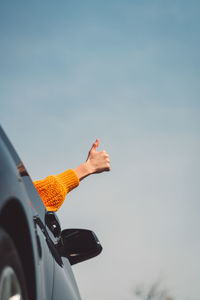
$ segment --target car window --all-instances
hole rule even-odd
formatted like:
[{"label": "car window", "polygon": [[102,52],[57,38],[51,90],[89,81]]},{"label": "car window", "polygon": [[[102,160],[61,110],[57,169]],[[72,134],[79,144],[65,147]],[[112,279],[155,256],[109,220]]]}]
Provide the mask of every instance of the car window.
[{"label": "car window", "polygon": [[40,197],[28,173],[16,151],[8,138],[3,130],[1,126],[0,127],[0,136],[6,146],[12,157],[16,165],[21,176],[22,182],[23,182],[30,201],[40,216],[44,216],[46,209],[41,198]]}]

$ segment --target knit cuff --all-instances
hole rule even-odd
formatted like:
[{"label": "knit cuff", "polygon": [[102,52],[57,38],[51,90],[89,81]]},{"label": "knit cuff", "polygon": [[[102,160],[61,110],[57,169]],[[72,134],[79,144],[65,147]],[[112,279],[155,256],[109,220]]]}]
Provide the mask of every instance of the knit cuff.
[{"label": "knit cuff", "polygon": [[66,187],[67,191],[68,192],[69,192],[75,188],[79,185],[79,179],[76,174],[72,169],[70,169],[66,171],[55,176],[60,183]]}]

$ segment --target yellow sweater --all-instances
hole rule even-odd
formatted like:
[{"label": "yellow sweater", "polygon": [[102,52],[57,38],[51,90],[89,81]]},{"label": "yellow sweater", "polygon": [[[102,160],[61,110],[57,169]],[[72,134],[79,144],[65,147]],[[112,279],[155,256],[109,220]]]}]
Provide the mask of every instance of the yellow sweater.
[{"label": "yellow sweater", "polygon": [[55,176],[51,175],[42,180],[34,181],[34,184],[48,211],[57,211],[63,203],[68,192],[69,192],[73,189],[79,185],[79,180],[76,174],[73,170],[70,169],[62,173]]}]

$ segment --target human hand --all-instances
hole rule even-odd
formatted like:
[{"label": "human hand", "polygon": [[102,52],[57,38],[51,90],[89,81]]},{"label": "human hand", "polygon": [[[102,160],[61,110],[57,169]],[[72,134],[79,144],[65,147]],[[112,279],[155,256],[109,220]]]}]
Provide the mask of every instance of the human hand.
[{"label": "human hand", "polygon": [[109,156],[106,151],[103,150],[98,152],[97,149],[99,145],[99,139],[97,139],[93,144],[88,154],[88,157],[86,163],[85,163],[88,170],[90,174],[99,173],[101,173],[105,171],[110,171],[110,161]]},{"label": "human hand", "polygon": [[21,176],[28,176],[28,174],[22,162],[20,162],[20,163],[17,167],[19,172]]},{"label": "human hand", "polygon": [[99,173],[101,173],[105,171],[110,171],[110,162],[109,155],[104,151],[99,151],[98,153],[97,149],[99,145],[99,139],[97,139],[93,144],[88,154],[88,156],[86,162],[80,165],[74,169],[75,172],[80,181],[86,177],[92,174]]},{"label": "human hand", "polygon": [[81,180],[88,176],[92,174],[99,173],[101,173],[105,171],[110,171],[110,162],[109,155],[105,152],[107,151],[97,151],[97,149],[99,145],[99,139],[97,139],[92,146],[92,147],[89,152],[88,155],[86,162],[75,168],[74,171],[80,180]]}]

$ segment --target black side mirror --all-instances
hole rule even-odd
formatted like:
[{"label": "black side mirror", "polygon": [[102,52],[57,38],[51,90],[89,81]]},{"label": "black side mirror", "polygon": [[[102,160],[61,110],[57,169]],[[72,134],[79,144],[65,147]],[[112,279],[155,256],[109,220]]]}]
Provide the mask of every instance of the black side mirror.
[{"label": "black side mirror", "polygon": [[62,245],[59,250],[61,256],[67,257],[71,265],[87,260],[98,255],[102,251],[102,247],[96,236],[92,231],[83,229],[67,229],[62,231],[61,236],[62,241]]}]

